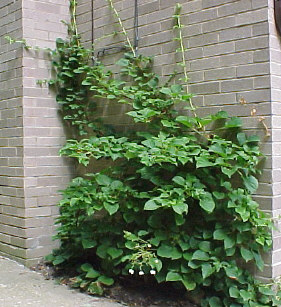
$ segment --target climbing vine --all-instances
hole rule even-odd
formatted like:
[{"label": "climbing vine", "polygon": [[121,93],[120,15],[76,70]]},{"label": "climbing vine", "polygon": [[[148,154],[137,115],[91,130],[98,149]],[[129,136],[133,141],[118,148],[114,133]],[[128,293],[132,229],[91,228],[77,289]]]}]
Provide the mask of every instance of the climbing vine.
[{"label": "climbing vine", "polygon": [[[107,161],[107,167],[100,172],[87,174],[83,177],[75,178],[63,192],[63,198],[59,205],[61,216],[57,219],[58,227],[57,237],[62,245],[47,258],[55,265],[64,266],[77,264],[79,275],[72,280],[74,285],[94,294],[102,294],[104,287],[112,285],[118,276],[131,274],[138,278],[148,274],[159,283],[170,282],[188,291],[191,295],[201,297],[201,306],[219,307],[260,306],[280,306],[280,291],[276,294],[271,287],[256,280],[246,268],[245,264],[252,265],[262,271],[265,265],[260,254],[270,251],[272,243],[271,235],[272,221],[259,207],[252,197],[258,186],[256,176],[260,173],[259,164],[262,158],[258,145],[259,140],[255,135],[248,136],[241,131],[242,125],[240,118],[229,116],[225,111],[199,118],[184,83],[162,84],[161,79],[153,70],[152,58],[136,54],[120,17],[112,1],[108,0],[131,52],[126,53],[117,63],[120,68],[120,74],[112,74],[98,59],[92,64],[92,50],[85,49],[80,43],[75,20],[75,1],[71,1],[72,16],[68,40],[57,39],[57,48],[52,53],[56,78],[48,82],[57,90],[57,98],[63,117],[73,132],[72,137],[61,150],[61,154],[72,158],[89,169],[90,162]],[[96,105],[109,102],[116,104],[126,104],[131,108],[124,116],[130,117],[132,122],[140,124],[137,129],[132,128],[130,133],[121,132],[103,124],[96,111]],[[174,17],[184,73],[183,82],[187,83],[187,71],[185,67],[185,50],[181,29],[180,9],[178,5]],[[180,114],[174,106],[179,103],[185,103],[187,114]]]}]

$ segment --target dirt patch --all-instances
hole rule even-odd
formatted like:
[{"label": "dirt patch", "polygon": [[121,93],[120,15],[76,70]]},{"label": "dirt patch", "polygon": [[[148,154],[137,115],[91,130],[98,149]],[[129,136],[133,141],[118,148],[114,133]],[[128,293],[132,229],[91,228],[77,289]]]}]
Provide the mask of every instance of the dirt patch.
[{"label": "dirt patch", "polygon": [[[160,285],[152,281],[141,279],[134,279],[131,277],[122,277],[111,287],[105,290],[105,297],[112,299],[128,306],[141,307],[194,307],[199,306],[191,303],[191,298],[187,296],[186,292],[174,289],[171,285],[167,284]],[[71,277],[73,276],[73,272],[67,272],[58,270],[54,267],[48,265],[44,262],[40,262],[36,267],[32,267],[31,269],[41,273],[46,279],[55,279],[60,281],[61,283],[69,285],[71,284]]]}]

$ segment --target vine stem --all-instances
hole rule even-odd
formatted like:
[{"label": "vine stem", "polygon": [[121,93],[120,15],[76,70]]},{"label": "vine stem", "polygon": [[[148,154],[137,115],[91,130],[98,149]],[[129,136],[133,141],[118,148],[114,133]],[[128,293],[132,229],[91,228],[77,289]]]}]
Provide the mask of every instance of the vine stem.
[{"label": "vine stem", "polygon": [[[176,7],[176,11],[174,17],[176,21],[176,25],[175,28],[178,29],[179,36],[178,36],[177,40],[179,41],[180,45],[180,51],[182,59],[181,65],[183,68],[184,77],[184,81],[187,83],[188,79],[189,81],[188,74],[186,64],[185,49],[183,41],[182,28],[183,26],[181,22],[180,12],[181,10],[181,6],[178,4]],[[191,100],[189,100],[189,102],[191,109],[191,110],[196,118],[197,116],[195,111],[196,109]],[[188,88],[186,83],[186,91],[188,94]]]},{"label": "vine stem", "polygon": [[78,38],[78,31],[76,17],[76,10],[77,4],[76,0],[72,0],[71,2],[70,0],[70,6],[71,18],[71,22],[72,32],[74,32],[74,34],[75,34],[78,46],[80,46],[80,42]]},{"label": "vine stem", "polygon": [[114,6],[112,0],[107,0],[116,17],[121,28],[122,32],[126,38],[128,45],[132,52],[134,57],[136,57],[136,53],[134,48],[131,42],[127,32],[125,28],[118,12]]}]

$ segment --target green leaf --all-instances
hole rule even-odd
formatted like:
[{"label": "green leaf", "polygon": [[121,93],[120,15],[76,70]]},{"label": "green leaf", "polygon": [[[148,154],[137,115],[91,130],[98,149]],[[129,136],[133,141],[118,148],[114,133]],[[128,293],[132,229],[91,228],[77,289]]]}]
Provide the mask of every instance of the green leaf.
[{"label": "green leaf", "polygon": [[253,257],[254,255],[255,262],[257,266],[260,271],[263,271],[264,267],[264,262],[260,254],[255,252],[253,252]]},{"label": "green leaf", "polygon": [[253,143],[251,142],[255,143],[260,142],[260,137],[256,135],[252,135],[248,137],[247,143]]},{"label": "green leaf", "polygon": [[211,243],[208,241],[204,241],[200,242],[199,246],[200,250],[205,251],[203,252],[207,252],[211,251]]},{"label": "green leaf", "polygon": [[234,255],[236,251],[236,247],[232,247],[234,248],[229,248],[225,250],[226,256],[230,256],[229,257]]},{"label": "green leaf", "polygon": [[238,279],[239,275],[239,272],[237,267],[233,267],[229,266],[229,267],[224,268],[227,276],[232,279]]},{"label": "green leaf", "polygon": [[221,167],[222,173],[223,173],[229,177],[227,178],[231,178],[233,174],[237,171],[236,167],[229,168],[225,167]]},{"label": "green leaf", "polygon": [[133,250],[134,250],[137,244],[137,243],[130,241],[129,241],[125,243],[125,245],[128,249]]},{"label": "green leaf", "polygon": [[55,266],[60,264],[64,262],[66,260],[65,257],[61,256],[56,256],[54,260],[52,262],[54,266],[55,264]]},{"label": "green leaf", "polygon": [[105,259],[107,256],[107,252],[108,246],[104,244],[102,244],[98,246],[96,253],[100,258]]},{"label": "green leaf", "polygon": [[100,273],[92,268],[87,272],[86,277],[87,278],[94,279],[100,276]]},{"label": "green leaf", "polygon": [[53,262],[53,261],[55,258],[56,257],[52,254],[48,254],[50,255],[45,256],[45,260],[48,262]]},{"label": "green leaf", "polygon": [[66,76],[70,78],[73,78],[74,76],[74,74],[68,71],[63,71],[61,74]]},{"label": "green leaf", "polygon": [[56,44],[59,45],[66,43],[64,42],[66,41],[61,38],[57,38],[56,40]]},{"label": "green leaf", "polygon": [[111,184],[112,180],[112,179],[107,176],[102,174],[97,174],[95,178],[97,182],[99,185],[108,186]]},{"label": "green leaf", "polygon": [[129,61],[129,60],[122,58],[116,62],[117,65],[122,66],[128,66],[130,62]]},{"label": "green leaf", "polygon": [[171,91],[176,94],[180,94],[182,90],[182,86],[179,84],[175,84],[171,86]]},{"label": "green leaf", "polygon": [[138,232],[138,236],[141,236],[139,237],[144,236],[145,236],[149,234],[149,232],[145,230],[139,230]]},{"label": "green leaf", "polygon": [[114,279],[110,278],[106,276],[103,275],[99,277],[97,281],[107,286],[110,286],[114,284]]},{"label": "green leaf", "polygon": [[179,203],[177,204],[172,206],[173,209],[177,214],[182,215],[183,213],[187,213],[188,209],[188,208],[187,204],[183,203]]},{"label": "green leaf", "polygon": [[251,194],[255,192],[257,190],[258,186],[258,181],[255,177],[251,175],[252,176],[244,177],[243,180],[244,184],[246,188]]},{"label": "green leaf", "polygon": [[180,248],[181,246],[182,251],[185,251],[189,249],[190,248],[190,244],[186,242],[181,242],[183,241],[179,242]]},{"label": "green leaf", "polygon": [[213,115],[213,119],[216,120],[221,119],[225,119],[229,118],[229,116],[227,112],[225,111],[221,111],[217,112],[217,113]]},{"label": "green leaf", "polygon": [[244,145],[246,143],[247,139],[245,133],[238,133],[237,135],[237,139],[240,145]]},{"label": "green leaf", "polygon": [[115,259],[119,257],[123,254],[123,250],[121,249],[119,249],[111,247],[112,248],[108,248],[107,253],[113,258],[111,259]]},{"label": "green leaf", "polygon": [[238,288],[236,287],[230,287],[229,289],[229,293],[230,297],[235,298],[239,298],[240,296],[240,292]]},{"label": "green leaf", "polygon": [[175,176],[172,180],[172,181],[181,186],[184,186],[186,182],[186,181],[183,177],[179,176]]},{"label": "green leaf", "polygon": [[168,88],[164,87],[160,89],[160,93],[162,93],[166,95],[171,95],[172,93],[170,88]]},{"label": "green leaf", "polygon": [[188,266],[194,270],[198,269],[198,268],[202,266],[197,262],[199,261],[192,261],[192,260],[188,262]]},{"label": "green leaf", "polygon": [[252,293],[245,290],[240,290],[240,295],[242,296],[243,300],[247,302],[248,301],[252,298],[253,294]]},{"label": "green leaf", "polygon": [[160,259],[156,258],[150,258],[149,261],[149,263],[152,268],[157,268],[155,269],[159,272],[162,268],[162,261]]},{"label": "green leaf", "polygon": [[205,279],[214,273],[215,269],[215,268],[212,267],[211,264],[202,264],[201,268],[202,272],[202,276],[204,280]]},{"label": "green leaf", "polygon": [[180,226],[184,224],[186,220],[185,220],[184,216],[183,216],[180,214],[175,214],[175,221],[177,226]]},{"label": "green leaf", "polygon": [[113,100],[111,99],[116,99],[116,96],[114,95],[107,95],[107,99]]},{"label": "green leaf", "polygon": [[88,263],[83,263],[85,264],[82,264],[80,268],[81,268],[82,271],[87,272],[92,269],[93,269],[92,265]]},{"label": "green leaf", "polygon": [[155,275],[155,279],[156,279],[158,283],[162,283],[166,281],[166,273],[162,271],[160,272],[159,273]]},{"label": "green leaf", "polygon": [[215,240],[224,240],[228,237],[224,230],[222,229],[218,229],[215,231],[214,232],[213,236]]},{"label": "green leaf", "polygon": [[[146,108],[138,112],[142,115],[140,116],[142,116],[146,118],[152,117],[153,116],[157,114],[158,114],[158,112],[150,108]],[[128,114],[131,112],[126,113]]]},{"label": "green leaf", "polygon": [[213,191],[213,195],[216,199],[221,200],[225,198],[225,193],[223,193],[215,191],[214,193]]},{"label": "green leaf", "polygon": [[221,301],[220,298],[216,297],[211,297],[209,300],[209,306],[212,307],[221,307],[223,306]]},{"label": "green leaf", "polygon": [[98,295],[102,295],[103,293],[103,289],[98,282],[93,282],[88,286],[87,290],[92,294]]},{"label": "green leaf", "polygon": [[195,289],[196,288],[196,284],[193,280],[189,279],[186,277],[185,276],[182,280],[182,282],[185,288],[189,291],[191,291]]},{"label": "green leaf", "polygon": [[97,245],[97,241],[93,240],[82,239],[82,245],[84,249],[87,249],[95,247]]},{"label": "green leaf", "polygon": [[89,85],[88,86],[92,85],[92,82],[88,80],[83,80],[82,83],[82,85],[87,85],[85,86]]},{"label": "green leaf", "polygon": [[215,208],[215,203],[213,199],[211,194],[209,193],[204,193],[200,198],[199,203],[200,207],[209,213],[213,212]]},{"label": "green leaf", "polygon": [[197,163],[196,164],[196,168],[207,167],[214,166],[214,163],[210,161],[205,157],[196,157],[195,159]]},{"label": "green leaf", "polygon": [[159,82],[158,78],[154,78],[148,81],[150,82],[147,83],[150,87],[154,89],[155,88],[156,88]]},{"label": "green leaf", "polygon": [[180,274],[172,271],[168,272],[168,273],[166,277],[166,281],[182,281],[182,278]]},{"label": "green leaf", "polygon": [[230,120],[225,123],[225,128],[240,128],[242,126],[242,122],[240,118],[236,117],[232,117]]},{"label": "green leaf", "polygon": [[245,222],[249,220],[251,214],[250,211],[247,210],[247,208],[240,206],[239,206],[235,208],[235,211],[240,214],[241,218],[242,218],[243,222]]},{"label": "green leaf", "polygon": [[124,237],[129,240],[132,241],[138,241],[138,236],[137,236],[134,234],[130,232],[126,231],[124,231]]},{"label": "green leaf", "polygon": [[160,207],[154,200],[150,200],[146,202],[144,208],[144,210],[155,210],[159,208]]},{"label": "green leaf", "polygon": [[183,258],[188,261],[190,261],[192,258],[192,253],[183,253]]},{"label": "green leaf", "polygon": [[80,201],[80,199],[78,198],[71,198],[70,202],[70,206],[74,206],[76,203]]},{"label": "green leaf", "polygon": [[182,257],[182,253],[178,251],[179,250],[175,247],[164,244],[162,244],[157,250],[157,255],[161,257],[175,259],[180,259]]},{"label": "green leaf", "polygon": [[161,122],[164,127],[173,128],[178,128],[178,126],[175,122],[167,120],[161,120]]},{"label": "green leaf", "polygon": [[275,293],[269,286],[260,286],[259,288],[259,292],[263,294],[268,296],[272,296],[276,294]]},{"label": "green leaf", "polygon": [[203,251],[199,250],[198,250],[194,252],[192,256],[192,260],[196,260],[207,261],[210,259],[209,254]]},{"label": "green leaf", "polygon": [[224,245],[225,249],[228,249],[233,247],[236,243],[236,240],[235,242],[234,238],[227,236],[224,240]]},{"label": "green leaf", "polygon": [[249,250],[243,247],[240,248],[241,255],[246,262],[248,262],[252,260],[253,260],[254,257],[252,252]]},{"label": "green leaf", "polygon": [[176,122],[178,122],[184,125],[185,126],[190,128],[197,124],[197,122],[195,118],[186,116],[179,116],[176,118]]},{"label": "green leaf", "polygon": [[119,204],[110,204],[105,202],[104,205],[104,207],[110,215],[111,215],[115,214],[118,210],[119,208]]}]

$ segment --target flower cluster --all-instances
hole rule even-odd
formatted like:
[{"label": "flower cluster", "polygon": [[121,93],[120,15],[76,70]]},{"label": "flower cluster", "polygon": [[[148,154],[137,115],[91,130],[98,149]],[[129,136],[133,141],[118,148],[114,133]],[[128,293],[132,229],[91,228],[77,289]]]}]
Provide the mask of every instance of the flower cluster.
[{"label": "flower cluster", "polygon": [[[152,269],[150,271],[151,276],[152,275],[156,275],[156,271]],[[140,270],[138,274],[141,276],[146,274],[145,273],[145,272],[141,270]],[[129,274],[133,275],[135,272],[133,269],[129,269]]]}]

